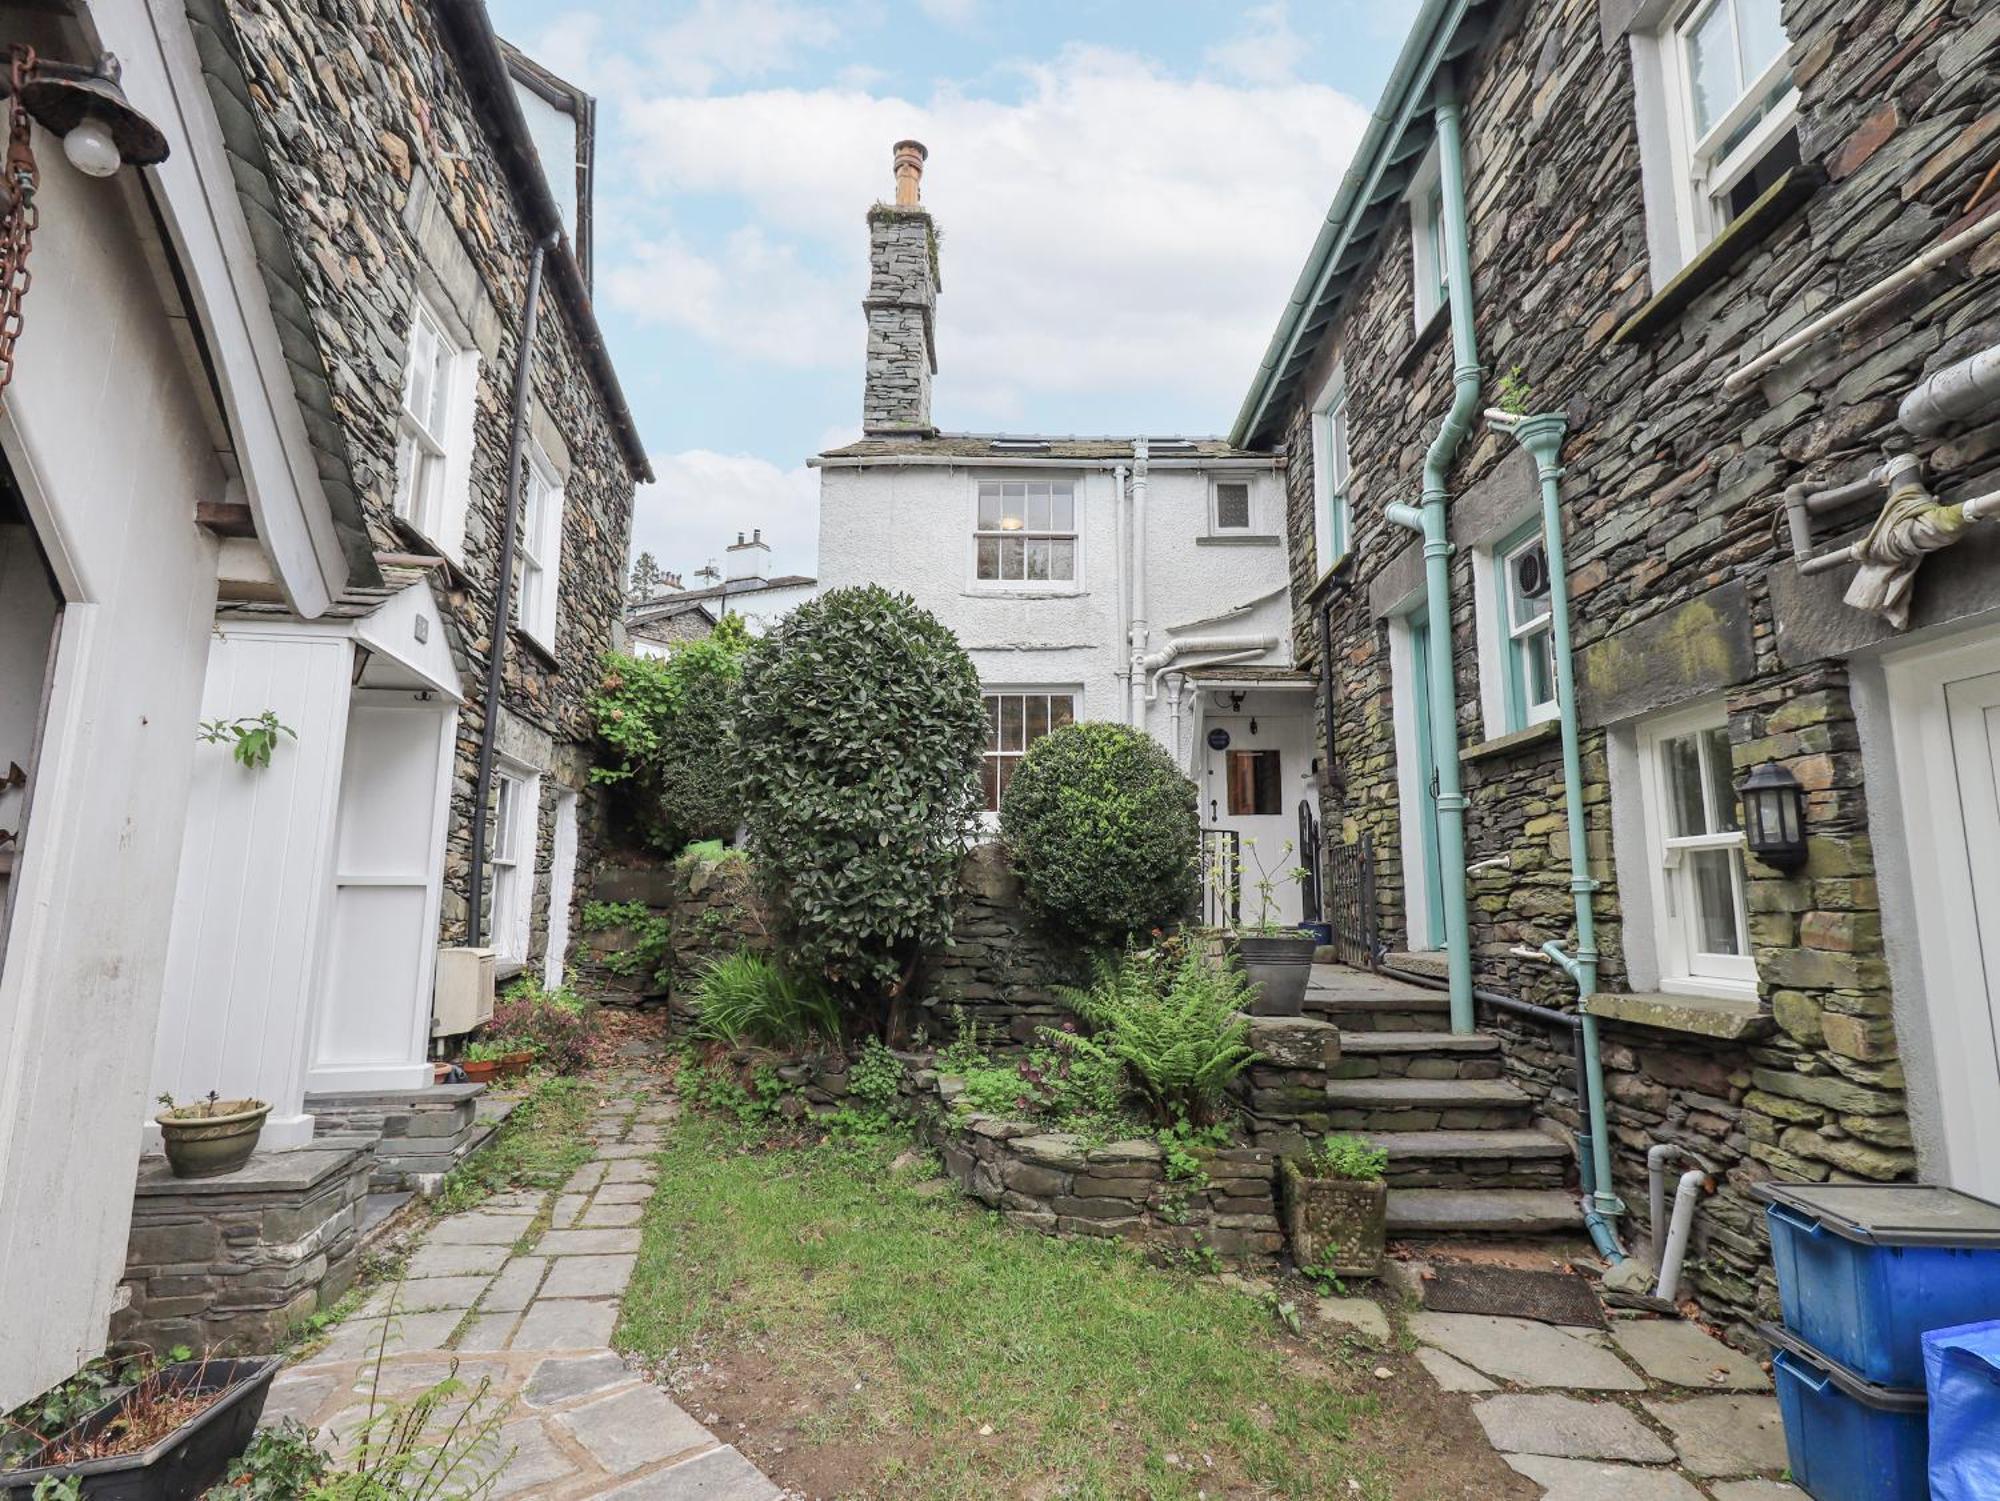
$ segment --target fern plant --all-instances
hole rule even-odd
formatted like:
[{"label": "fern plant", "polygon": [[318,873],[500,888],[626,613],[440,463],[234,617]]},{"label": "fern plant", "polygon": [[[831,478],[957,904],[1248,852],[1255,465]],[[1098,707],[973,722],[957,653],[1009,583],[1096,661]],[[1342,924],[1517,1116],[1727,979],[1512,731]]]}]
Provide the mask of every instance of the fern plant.
[{"label": "fern plant", "polygon": [[1057,996],[1093,1030],[1093,1036],[1065,1040],[1087,1055],[1118,1062],[1158,1124],[1209,1125],[1221,1114],[1227,1085],[1258,1056],[1248,1044],[1247,1012],[1253,989],[1239,968],[1215,964],[1191,951],[1165,972],[1137,954],[1096,962],[1094,981],[1088,988],[1057,987]]},{"label": "fern plant", "polygon": [[817,1037],[835,1041],[840,1035],[840,1007],[828,988],[816,978],[792,975],[764,956],[741,950],[706,964],[697,981],[698,1035],[735,1045],[783,1046]]}]

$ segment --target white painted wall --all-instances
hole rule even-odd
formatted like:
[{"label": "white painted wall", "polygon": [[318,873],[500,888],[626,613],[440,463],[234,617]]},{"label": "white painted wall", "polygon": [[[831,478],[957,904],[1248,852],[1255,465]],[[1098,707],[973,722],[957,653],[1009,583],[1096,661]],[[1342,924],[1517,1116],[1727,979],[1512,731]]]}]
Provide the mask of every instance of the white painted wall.
[{"label": "white painted wall", "polygon": [[0,979],[0,1343],[0,1411],[66,1377],[101,1348],[126,1247],[138,1144],[131,1127],[146,1099],[215,591],[216,543],[192,523],[195,503],[222,497],[224,482],[190,371],[136,239],[144,220],[123,197],[130,182],[85,179],[68,168],[59,144],[36,131],[42,174],[35,276],[0,435],[66,599],[52,689],[15,881],[8,947]]},{"label": "white painted wall", "polygon": [[[1116,476],[1108,470],[1047,470],[1025,461],[1019,470],[915,465],[822,470],[819,589],[875,583],[908,593],[954,630],[989,687],[1075,688],[1081,691],[1078,718],[1126,721],[1128,653],[1120,636]],[[1206,471],[1153,468],[1149,480],[1145,601],[1139,602],[1150,625],[1150,649],[1158,650],[1177,635],[1274,636],[1276,649],[1247,660],[1257,665],[1291,665],[1288,568],[1284,546],[1208,545],[1211,477]],[[973,581],[976,488],[980,478],[1044,478],[1055,472],[1078,480],[1079,576],[1073,589],[1027,591]],[[1281,478],[1261,470],[1251,475],[1254,534],[1283,535]],[[1162,688],[1146,712],[1145,728],[1165,745],[1172,739],[1169,693]],[[1184,715],[1176,759],[1190,766],[1189,725]],[[1176,665],[1197,666],[1206,658],[1193,654]]]}]

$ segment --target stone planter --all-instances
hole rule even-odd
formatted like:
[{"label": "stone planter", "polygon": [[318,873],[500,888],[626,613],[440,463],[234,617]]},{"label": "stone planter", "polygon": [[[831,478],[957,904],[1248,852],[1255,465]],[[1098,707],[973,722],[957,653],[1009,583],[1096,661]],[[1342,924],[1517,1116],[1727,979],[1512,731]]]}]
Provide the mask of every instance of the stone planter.
[{"label": "stone planter", "polygon": [[220,1101],[210,1113],[191,1117],[164,1111],[154,1119],[161,1129],[163,1149],[174,1177],[189,1179],[215,1177],[239,1171],[252,1155],[271,1106],[256,1100]]},{"label": "stone planter", "polygon": [[1239,935],[1235,941],[1236,952],[1259,995],[1251,1010],[1255,1016],[1301,1016],[1316,945],[1310,935],[1295,932],[1276,935]]},{"label": "stone planter", "polygon": [[1340,1276],[1373,1277],[1379,1274],[1386,1241],[1386,1183],[1306,1176],[1297,1159],[1285,1157],[1280,1164],[1286,1225],[1295,1264]]}]

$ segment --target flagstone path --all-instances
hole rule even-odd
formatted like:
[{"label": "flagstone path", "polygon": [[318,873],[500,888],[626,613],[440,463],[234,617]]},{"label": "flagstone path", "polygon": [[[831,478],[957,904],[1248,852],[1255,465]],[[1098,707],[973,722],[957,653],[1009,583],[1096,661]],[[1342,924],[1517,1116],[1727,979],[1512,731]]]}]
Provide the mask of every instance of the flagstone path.
[{"label": "flagstone path", "polygon": [[281,1372],[271,1390],[264,1421],[296,1417],[338,1450],[352,1439],[365,1414],[380,1349],[382,1396],[403,1397],[442,1380],[455,1358],[462,1382],[492,1384],[476,1416],[503,1411],[496,1456],[506,1456],[490,1496],[575,1501],[604,1495],[624,1501],[770,1501],[781,1492],[736,1448],[722,1443],[609,1348],[621,1297],[631,1276],[642,1234],[638,1226],[657,1171],[652,1159],[677,1108],[644,1073],[612,1075],[612,1101],[601,1106],[588,1128],[594,1155],[558,1192],[505,1194],[434,1224],[407,1266],[404,1281],[378,1290],[313,1356]]}]

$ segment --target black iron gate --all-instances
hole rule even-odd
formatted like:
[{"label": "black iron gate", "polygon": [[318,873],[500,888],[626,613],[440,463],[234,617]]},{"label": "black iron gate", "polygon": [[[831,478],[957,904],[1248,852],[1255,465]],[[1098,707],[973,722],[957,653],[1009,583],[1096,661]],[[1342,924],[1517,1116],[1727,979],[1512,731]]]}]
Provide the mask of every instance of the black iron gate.
[{"label": "black iron gate", "polygon": [[1302,921],[1313,923],[1325,920],[1322,899],[1322,869],[1323,853],[1320,843],[1320,825],[1314,813],[1312,800],[1308,798],[1300,801],[1298,808],[1298,863],[1302,873],[1299,879]]},{"label": "black iron gate", "polygon": [[1354,844],[1333,844],[1325,855],[1322,896],[1324,918],[1332,927],[1333,942],[1341,962],[1356,967],[1373,969],[1382,957],[1377,934],[1375,892],[1375,864],[1371,839],[1364,835]]}]

